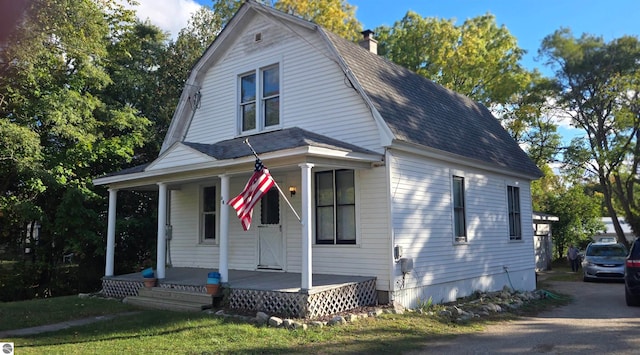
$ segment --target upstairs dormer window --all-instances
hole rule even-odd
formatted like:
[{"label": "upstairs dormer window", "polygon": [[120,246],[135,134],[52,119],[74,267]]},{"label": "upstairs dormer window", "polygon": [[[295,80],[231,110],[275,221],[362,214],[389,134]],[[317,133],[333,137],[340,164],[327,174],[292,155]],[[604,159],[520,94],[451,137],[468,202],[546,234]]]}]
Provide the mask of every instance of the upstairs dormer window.
[{"label": "upstairs dormer window", "polygon": [[241,133],[249,133],[257,131],[261,131],[279,126],[280,122],[280,76],[279,65],[276,64],[253,71],[245,74],[240,77],[240,100],[239,104],[240,128]]}]

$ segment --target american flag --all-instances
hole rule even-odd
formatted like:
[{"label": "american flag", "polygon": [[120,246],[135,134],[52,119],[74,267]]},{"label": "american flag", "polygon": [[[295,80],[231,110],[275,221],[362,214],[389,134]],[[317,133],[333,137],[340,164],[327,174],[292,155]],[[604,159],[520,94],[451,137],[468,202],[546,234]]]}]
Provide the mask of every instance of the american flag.
[{"label": "american flag", "polygon": [[227,203],[235,209],[240,220],[243,228],[246,232],[249,228],[251,223],[253,208],[257,203],[275,183],[267,168],[265,168],[260,159],[256,159],[254,172],[250,179],[241,193]]}]

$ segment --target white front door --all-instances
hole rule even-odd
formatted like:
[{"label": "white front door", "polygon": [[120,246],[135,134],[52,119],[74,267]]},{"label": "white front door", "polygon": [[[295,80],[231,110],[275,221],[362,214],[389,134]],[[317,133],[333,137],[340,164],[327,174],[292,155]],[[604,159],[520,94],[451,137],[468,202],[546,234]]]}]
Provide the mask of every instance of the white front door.
[{"label": "white front door", "polygon": [[260,219],[260,223],[258,226],[258,253],[259,257],[258,264],[258,269],[267,269],[282,270],[284,266],[284,247],[280,208],[280,197],[277,188],[273,187],[261,200]]}]

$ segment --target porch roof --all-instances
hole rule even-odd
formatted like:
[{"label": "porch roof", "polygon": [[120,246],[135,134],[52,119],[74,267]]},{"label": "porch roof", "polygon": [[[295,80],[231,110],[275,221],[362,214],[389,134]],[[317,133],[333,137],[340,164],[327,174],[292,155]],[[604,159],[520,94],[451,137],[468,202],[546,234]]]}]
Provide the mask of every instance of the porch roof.
[{"label": "porch roof", "polygon": [[352,153],[357,153],[373,155],[381,155],[373,151],[348,143],[302,129],[297,127],[290,128],[253,135],[248,137],[240,137],[211,144],[207,144],[187,142],[182,143],[189,146],[218,160],[239,158],[253,155],[250,149],[244,142],[248,138],[250,138],[250,142],[258,154],[266,153],[295,148],[309,146],[326,148],[334,150],[339,150]]},{"label": "porch roof", "polygon": [[152,170],[153,165],[165,156],[161,154],[154,162],[125,169],[96,178],[93,184],[100,185],[127,183],[132,187],[150,185],[156,185],[150,178],[183,174],[196,171],[205,171],[208,176],[217,173],[247,173],[247,167],[253,164],[254,156],[245,140],[249,139],[252,145],[263,161],[270,160],[269,166],[273,172],[273,167],[295,163],[308,162],[321,162],[326,165],[329,158],[337,164],[341,161],[349,161],[348,165],[352,167],[368,167],[372,164],[382,162],[384,158],[383,154],[348,143],[296,127],[252,135],[247,137],[240,137],[209,144],[190,142],[176,142],[205,155],[210,159],[205,163],[177,166],[173,169]]}]

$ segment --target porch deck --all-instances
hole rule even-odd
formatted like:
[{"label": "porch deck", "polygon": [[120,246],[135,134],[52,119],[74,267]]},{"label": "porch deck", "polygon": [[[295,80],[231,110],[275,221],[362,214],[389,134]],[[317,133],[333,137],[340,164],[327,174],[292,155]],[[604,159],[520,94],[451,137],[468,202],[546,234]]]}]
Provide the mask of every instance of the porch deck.
[{"label": "porch deck", "polygon": [[[297,273],[270,271],[229,270],[229,282],[224,286],[228,289],[225,295],[227,304],[233,309],[249,311],[262,311],[270,314],[306,318],[313,318],[336,313],[363,306],[377,304],[376,285],[376,278],[372,277],[318,274],[312,274],[313,286],[307,293],[300,290],[301,274]],[[207,273],[217,270],[198,268],[174,268],[166,268],[165,279],[158,280],[157,287],[174,289],[199,293],[206,293]],[[103,292],[111,297],[137,296],[140,288],[144,286],[140,272],[102,278]]]}]

